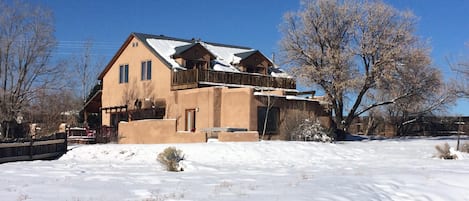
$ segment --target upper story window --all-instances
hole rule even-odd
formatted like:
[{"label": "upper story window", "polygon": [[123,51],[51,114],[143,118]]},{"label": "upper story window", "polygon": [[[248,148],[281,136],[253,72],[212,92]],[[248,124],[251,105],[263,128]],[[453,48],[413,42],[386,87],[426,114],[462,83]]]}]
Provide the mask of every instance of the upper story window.
[{"label": "upper story window", "polygon": [[150,59],[149,61],[145,61],[141,62],[141,80],[151,80],[152,64]]},{"label": "upper story window", "polygon": [[120,65],[119,68],[119,83],[128,83],[129,71],[129,65],[127,64],[123,64],[125,65]]},{"label": "upper story window", "polygon": [[207,63],[209,62],[202,60],[186,60],[185,63],[185,67],[188,69],[206,69],[207,67]]},{"label": "upper story window", "polygon": [[246,72],[251,73],[267,74],[265,72],[265,67],[261,66],[247,66],[246,71]]}]

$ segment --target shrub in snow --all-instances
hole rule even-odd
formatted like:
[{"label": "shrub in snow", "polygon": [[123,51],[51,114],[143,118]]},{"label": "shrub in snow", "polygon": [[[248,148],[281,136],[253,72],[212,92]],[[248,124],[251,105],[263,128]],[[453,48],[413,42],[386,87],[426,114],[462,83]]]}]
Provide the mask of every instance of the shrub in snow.
[{"label": "shrub in snow", "polygon": [[450,160],[459,158],[457,156],[449,145],[450,144],[446,143],[441,146],[440,145],[436,145],[435,147],[438,152],[436,156],[437,157],[443,159],[448,159]]},{"label": "shrub in snow", "polygon": [[183,171],[183,169],[180,164],[180,161],[184,160],[184,156],[181,150],[177,149],[174,147],[167,147],[163,152],[159,153],[157,159],[160,163],[164,165],[168,171],[174,171],[176,172]]},{"label": "shrub in snow", "polygon": [[333,131],[329,129],[325,128],[317,121],[313,122],[308,119],[305,119],[299,124],[297,128],[293,130],[292,137],[294,137],[294,140],[314,141],[321,142],[333,142],[335,139],[335,135]]}]

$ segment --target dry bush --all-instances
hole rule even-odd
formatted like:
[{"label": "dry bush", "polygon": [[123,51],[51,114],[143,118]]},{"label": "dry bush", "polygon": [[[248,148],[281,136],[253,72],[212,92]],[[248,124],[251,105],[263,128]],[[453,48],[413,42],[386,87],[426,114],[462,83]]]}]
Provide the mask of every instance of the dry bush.
[{"label": "dry bush", "polygon": [[180,165],[179,162],[183,160],[184,160],[184,156],[181,150],[177,149],[174,147],[167,147],[164,151],[158,154],[157,160],[164,165],[165,165],[168,171],[172,171],[176,172],[183,171],[183,169]]},{"label": "dry bush", "polygon": [[457,156],[451,153],[449,144],[447,143],[446,143],[441,146],[440,145],[436,145],[435,147],[438,152],[436,156],[437,157],[441,159],[449,160],[456,159],[457,159]]},{"label": "dry bush", "polygon": [[323,142],[334,142],[336,138],[336,137],[333,131],[322,126],[317,120],[315,121],[314,122],[308,119],[306,119],[302,121],[292,133],[293,138],[291,139],[294,140],[310,141]]}]

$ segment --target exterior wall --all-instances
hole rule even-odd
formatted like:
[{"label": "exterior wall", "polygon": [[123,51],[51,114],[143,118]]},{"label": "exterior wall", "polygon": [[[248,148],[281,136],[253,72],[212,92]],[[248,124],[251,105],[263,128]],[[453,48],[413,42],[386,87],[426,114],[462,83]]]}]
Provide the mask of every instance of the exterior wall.
[{"label": "exterior wall", "polygon": [[[317,120],[321,123],[321,125],[327,128],[331,127],[331,122],[330,115],[324,111],[324,107],[320,105],[317,101],[295,100],[290,100],[280,97],[269,97],[271,98],[270,102],[272,106],[279,108],[279,125],[278,132],[273,134],[265,134],[264,139],[269,140],[290,140],[290,134],[304,119]],[[252,118],[256,120],[255,125],[255,129],[250,130],[258,130],[257,125],[257,107],[266,106],[268,101],[268,96],[256,96],[255,113]],[[262,132],[259,133],[262,139]]]},{"label": "exterior wall", "polygon": [[254,142],[259,141],[259,136],[258,132],[254,131],[249,131],[245,132],[219,132],[218,135],[218,140],[222,142]]},{"label": "exterior wall", "polygon": [[252,89],[244,88],[236,88],[232,89],[220,87],[208,87],[204,88],[200,88],[174,91],[167,100],[167,118],[177,119],[177,131],[185,131],[185,111],[188,109],[196,109],[196,130],[202,130],[206,128],[221,127],[245,128],[249,130],[253,128],[251,120],[252,111],[251,110],[253,102]]},{"label": "exterior wall", "polygon": [[[135,38],[133,38],[117,59],[103,78],[102,82],[103,86],[102,101],[102,108],[127,105],[132,109],[133,105],[133,101],[137,98],[141,100],[148,98],[152,99],[163,98],[167,97],[170,92],[170,81],[171,77],[169,68],[158,59],[142,42]],[[141,80],[141,61],[152,60],[152,65],[151,80]],[[129,64],[129,83],[119,83],[119,66],[123,64]],[[110,113],[103,110],[102,113],[102,124],[105,125],[110,126]]]},{"label": "exterior wall", "polygon": [[119,138],[118,143],[123,144],[144,144],[167,143],[187,143],[206,142],[206,137],[205,133],[199,132],[192,133],[190,132],[175,132],[176,120],[172,119],[160,120],[153,119],[155,120],[143,120],[127,122],[123,122],[119,123]]},{"label": "exterior wall", "polygon": [[[148,120],[134,121],[119,124],[119,143],[163,143],[186,142],[198,142],[205,141],[206,137],[210,133],[207,129],[220,127],[224,128],[228,127],[233,128],[244,128],[248,130],[247,134],[238,132],[220,132],[217,138],[221,141],[257,141],[261,133],[257,132],[258,121],[257,112],[258,107],[267,105],[267,101],[265,96],[253,96],[253,89],[245,88],[208,87],[185,90],[173,91],[166,100],[167,104],[166,120]],[[323,112],[323,108],[317,101],[310,101],[288,100],[284,98],[272,97],[273,107],[278,107],[280,111],[279,126],[278,133],[266,135],[264,139],[269,140],[290,140],[289,134],[302,120],[307,118],[318,120],[326,127],[330,127],[330,119],[328,114]],[[196,132],[191,132],[185,131],[186,118],[185,113],[186,109],[196,109]]]},{"label": "exterior wall", "polygon": [[219,95],[220,89],[213,87],[209,88],[200,88],[176,91],[172,91],[171,94],[167,99],[167,113],[166,118],[170,118],[177,119],[177,131],[184,131],[186,119],[185,112],[188,109],[196,109],[196,132],[202,129],[200,128],[216,127],[215,120],[219,117],[215,114],[214,105]]},{"label": "exterior wall", "polygon": [[254,119],[252,118],[253,112],[252,114],[253,104],[253,90],[249,88],[237,88],[231,89],[227,88],[223,88],[222,92],[221,105],[221,110],[220,127],[246,128],[249,130],[255,129],[252,124]]}]

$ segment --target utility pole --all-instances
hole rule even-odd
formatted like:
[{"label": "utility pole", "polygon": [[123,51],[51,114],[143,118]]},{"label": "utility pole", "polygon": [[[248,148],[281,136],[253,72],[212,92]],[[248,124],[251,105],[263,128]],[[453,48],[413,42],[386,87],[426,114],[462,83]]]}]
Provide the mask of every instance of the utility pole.
[{"label": "utility pole", "polygon": [[464,134],[463,127],[465,123],[464,120],[463,122],[460,115],[459,119],[460,120],[454,123],[457,125],[458,125],[458,129],[457,134],[458,138],[457,139],[457,151],[459,151],[460,143],[460,135],[463,134]]}]

